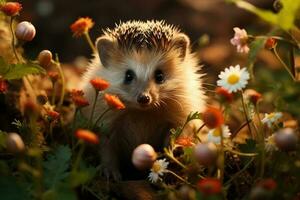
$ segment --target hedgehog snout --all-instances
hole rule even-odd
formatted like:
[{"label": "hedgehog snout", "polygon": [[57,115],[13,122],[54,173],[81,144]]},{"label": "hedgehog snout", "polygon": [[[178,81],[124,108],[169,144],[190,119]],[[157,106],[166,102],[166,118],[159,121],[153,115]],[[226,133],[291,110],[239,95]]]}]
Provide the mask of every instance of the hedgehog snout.
[{"label": "hedgehog snout", "polygon": [[145,106],[146,106],[150,104],[152,99],[151,98],[150,94],[148,93],[140,93],[137,97],[137,101],[140,105]]}]

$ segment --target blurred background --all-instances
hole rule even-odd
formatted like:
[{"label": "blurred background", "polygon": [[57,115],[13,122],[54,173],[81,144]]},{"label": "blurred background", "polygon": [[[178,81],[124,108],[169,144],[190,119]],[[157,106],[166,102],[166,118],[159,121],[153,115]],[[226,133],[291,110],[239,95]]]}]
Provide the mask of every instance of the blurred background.
[{"label": "blurred background", "polygon": [[[87,1],[79,0],[27,0],[22,2],[24,9],[19,20],[27,20],[32,22],[35,26],[37,30],[37,35],[33,42],[26,44],[25,48],[29,54],[28,58],[35,58],[39,51],[43,49],[48,49],[59,54],[62,62],[74,62],[80,56],[90,57],[91,52],[84,38],[73,38],[69,27],[77,18],[89,16],[94,20],[95,25],[91,32],[91,36],[94,41],[102,32],[101,30],[107,27],[114,27],[115,23],[128,20],[148,20],[155,19],[164,20],[169,23],[179,26],[183,32],[190,36],[193,45],[193,49],[197,52],[203,63],[207,66],[214,66],[225,65],[232,62],[232,55],[237,53],[235,48],[231,46],[229,41],[233,34],[233,26],[246,27],[251,32],[252,23],[256,23],[252,31],[259,30],[260,34],[265,29],[269,28],[259,24],[257,18],[247,12],[227,3],[223,0],[91,0]],[[260,7],[267,9],[273,9],[273,0],[251,0],[250,2]],[[244,60],[245,55],[239,55],[240,59]],[[199,46],[199,38],[201,44]]]}]

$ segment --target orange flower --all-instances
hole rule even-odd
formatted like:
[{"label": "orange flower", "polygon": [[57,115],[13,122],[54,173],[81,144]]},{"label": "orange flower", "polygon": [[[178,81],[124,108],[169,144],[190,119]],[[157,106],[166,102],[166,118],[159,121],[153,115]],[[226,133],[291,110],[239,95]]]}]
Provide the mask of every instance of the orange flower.
[{"label": "orange flower", "polygon": [[53,71],[49,71],[48,74],[49,78],[50,76],[51,81],[56,82],[57,81],[59,76],[58,72]]},{"label": "orange flower", "polygon": [[108,105],[113,108],[120,110],[125,109],[125,106],[117,96],[108,94],[104,94],[106,95],[104,97]]},{"label": "orange flower", "polygon": [[274,48],[277,44],[277,40],[274,38],[271,37],[267,39],[265,43],[265,47],[266,49],[270,49],[270,50]]},{"label": "orange flower", "polygon": [[100,78],[95,78],[91,80],[90,81],[90,82],[95,89],[99,91],[102,91],[108,88],[110,84],[105,80]]},{"label": "orange flower", "polygon": [[221,193],[222,186],[221,185],[221,181],[220,183],[219,179],[211,178],[207,178],[200,180],[198,183],[198,187],[201,192],[205,195],[210,195],[217,194]]},{"label": "orange flower", "polygon": [[247,97],[251,103],[252,102],[253,104],[257,104],[257,103],[262,97],[262,95],[255,90],[251,89],[247,89],[245,92],[246,99]]},{"label": "orange flower", "polygon": [[224,123],[224,119],[223,116],[222,111],[216,108],[209,106],[202,114],[202,116],[203,120],[207,127],[211,129],[219,127]]},{"label": "orange flower", "polygon": [[48,110],[47,113],[47,118],[49,122],[53,122],[58,120],[60,116],[60,114],[58,112],[50,110]]},{"label": "orange flower", "polygon": [[217,87],[215,90],[216,94],[219,96],[221,101],[227,101],[229,103],[233,101],[233,94],[226,89],[222,87]]},{"label": "orange flower", "polygon": [[175,142],[177,144],[181,146],[188,147],[190,147],[194,145],[193,140],[192,142],[192,138],[188,137],[186,137],[182,136],[182,137],[177,138]]},{"label": "orange flower", "polygon": [[89,105],[89,103],[87,99],[85,99],[83,95],[84,95],[84,92],[81,90],[73,89],[71,92],[71,96],[72,100],[77,107],[84,107]]},{"label": "orange flower", "polygon": [[96,144],[100,143],[99,142],[99,137],[94,133],[88,130],[80,129],[75,132],[75,137],[89,143]]},{"label": "orange flower", "polygon": [[73,23],[70,27],[71,31],[73,32],[73,36],[76,37],[78,37],[86,33],[93,27],[94,23],[91,18],[87,17],[83,18],[84,17],[80,18]]},{"label": "orange flower", "polygon": [[5,93],[7,91],[8,87],[8,85],[6,81],[0,78],[0,93]]},{"label": "orange flower", "polygon": [[2,5],[1,4],[0,10],[8,16],[15,16],[19,14],[19,13],[22,9],[22,5],[20,3],[16,2],[8,2],[6,3]]},{"label": "orange flower", "polygon": [[276,189],[277,185],[277,183],[271,178],[266,178],[268,179],[264,179],[260,181],[259,181],[257,185],[267,190],[271,191],[275,189]]}]

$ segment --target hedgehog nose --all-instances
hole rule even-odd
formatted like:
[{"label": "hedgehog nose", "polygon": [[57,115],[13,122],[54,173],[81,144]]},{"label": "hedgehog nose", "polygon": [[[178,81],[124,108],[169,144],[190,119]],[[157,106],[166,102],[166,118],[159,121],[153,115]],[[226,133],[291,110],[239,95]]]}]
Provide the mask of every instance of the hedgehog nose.
[{"label": "hedgehog nose", "polygon": [[146,105],[150,103],[150,96],[146,94],[142,94],[144,93],[140,94],[137,98],[137,102],[143,105]]}]

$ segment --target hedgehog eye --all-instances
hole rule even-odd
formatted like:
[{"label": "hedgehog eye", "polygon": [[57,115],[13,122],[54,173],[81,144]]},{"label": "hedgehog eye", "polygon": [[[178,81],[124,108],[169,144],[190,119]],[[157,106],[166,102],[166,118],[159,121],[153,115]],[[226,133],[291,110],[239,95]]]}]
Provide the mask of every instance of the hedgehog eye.
[{"label": "hedgehog eye", "polygon": [[130,84],[134,78],[135,76],[135,74],[133,70],[128,69],[125,73],[124,84]]},{"label": "hedgehog eye", "polygon": [[158,70],[160,69],[156,70],[154,74],[155,78],[155,82],[158,84],[162,84],[165,80],[165,77],[162,71],[163,70]]}]

